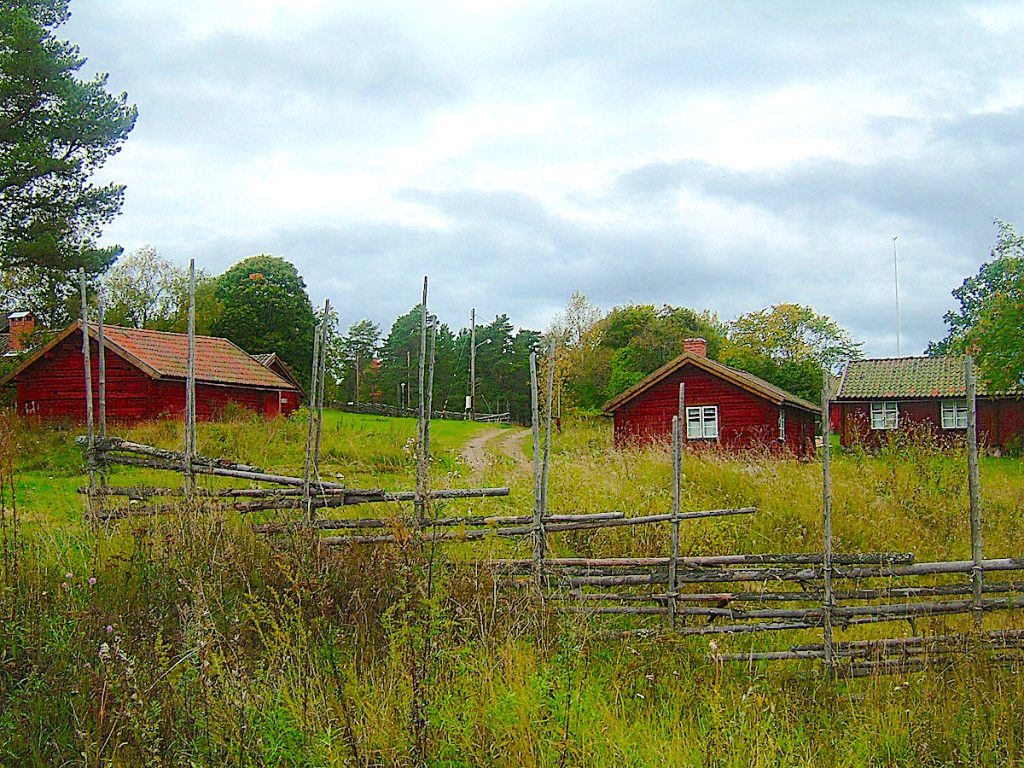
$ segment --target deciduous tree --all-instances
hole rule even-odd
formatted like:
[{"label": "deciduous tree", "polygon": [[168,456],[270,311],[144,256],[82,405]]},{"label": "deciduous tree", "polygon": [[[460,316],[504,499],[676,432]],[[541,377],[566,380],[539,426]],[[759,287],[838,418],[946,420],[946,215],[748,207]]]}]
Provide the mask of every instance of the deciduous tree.
[{"label": "deciduous tree", "polygon": [[312,363],[313,332],[318,321],[306,291],[304,282],[294,265],[279,257],[264,254],[250,257],[234,265],[216,279],[215,297],[220,302],[221,310],[212,327],[213,334],[227,338],[249,353],[275,352],[290,366],[304,386],[308,385]]},{"label": "deciduous tree", "polygon": [[929,345],[928,354],[962,353],[970,350],[977,358],[982,377],[993,389],[1010,389],[1024,385],[1024,343],[1022,331],[1024,318],[1024,237],[1010,224],[997,220],[998,235],[989,260],[982,264],[975,276],[966,278],[961,286],[952,292],[959,303],[959,309],[948,312],[944,318],[949,330],[944,340]]}]

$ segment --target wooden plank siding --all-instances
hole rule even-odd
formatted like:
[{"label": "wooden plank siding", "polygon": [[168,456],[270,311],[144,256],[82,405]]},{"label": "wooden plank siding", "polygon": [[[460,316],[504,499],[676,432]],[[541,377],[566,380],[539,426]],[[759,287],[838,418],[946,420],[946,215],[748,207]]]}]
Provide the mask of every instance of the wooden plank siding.
[{"label": "wooden plank siding", "polygon": [[[814,415],[791,405],[778,405],[749,391],[717,377],[693,365],[685,365],[614,411],[616,445],[670,440],[672,416],[677,413],[679,383],[685,383],[686,407],[718,406],[718,441],[698,441],[738,449],[765,449],[776,451],[785,449],[796,455],[806,455],[813,450],[815,427]],[[780,407],[786,415],[786,440],[779,441],[778,420]]]},{"label": "wooden plank siding", "polygon": [[[84,422],[86,418],[84,368],[80,332],[74,332],[48,351],[32,365],[14,378],[17,389],[17,410],[20,415],[45,419]],[[113,422],[130,422],[165,417],[180,418],[184,415],[185,397],[185,381],[181,379],[155,379],[108,347],[106,351],[107,409],[108,419]],[[282,394],[290,397],[297,408],[298,396],[296,392],[254,387],[200,383],[196,387],[196,410],[198,419],[210,420],[217,418],[229,404],[233,403],[269,418],[282,414]],[[94,410],[98,412],[98,343],[92,338],[90,348]]]},{"label": "wooden plank siding", "polygon": [[[994,448],[1004,448],[1010,442],[1024,440],[1024,398],[1005,398],[979,397],[977,401],[977,419],[979,444]],[[873,402],[898,402],[899,429],[917,428],[925,430],[940,441],[955,442],[964,439],[965,429],[943,429],[941,419],[941,400],[957,398],[932,398],[910,399],[891,398],[886,400],[878,399]],[[870,401],[838,402],[841,442],[844,447],[859,445],[876,449],[892,430],[873,430],[870,426]]]}]

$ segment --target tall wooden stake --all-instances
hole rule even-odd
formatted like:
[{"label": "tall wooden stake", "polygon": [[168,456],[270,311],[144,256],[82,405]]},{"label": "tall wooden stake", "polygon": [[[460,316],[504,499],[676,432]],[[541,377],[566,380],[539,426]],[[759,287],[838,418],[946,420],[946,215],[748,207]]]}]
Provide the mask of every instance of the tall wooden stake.
[{"label": "tall wooden stake", "polygon": [[317,325],[314,331],[313,344],[313,357],[311,369],[311,375],[307,440],[304,460],[303,491],[303,523],[309,525],[312,521],[312,508],[311,479],[313,459],[313,452],[316,430],[316,417],[318,406],[319,381],[321,346],[321,326]]},{"label": "tall wooden stake", "polygon": [[418,422],[416,496],[414,507],[417,519],[422,519],[424,515],[427,475],[426,457],[424,452],[426,437],[426,402],[425,391],[428,312],[427,308],[428,290],[428,277],[424,276],[421,303],[420,350],[418,370],[418,389],[419,393],[418,408]]},{"label": "tall wooden stake", "polygon": [[680,536],[681,488],[681,423],[679,415],[674,415],[672,421],[672,450],[673,472],[673,514],[671,534],[671,551],[669,565],[668,583],[670,625],[674,629],[677,623],[676,611],[677,607],[677,568],[679,553]]},{"label": "tall wooden stake", "polygon": [[85,401],[87,440],[87,466],[89,478],[89,489],[87,497],[87,508],[90,519],[95,516],[95,498],[96,494],[95,469],[95,444],[92,379],[90,344],[88,321],[88,309],[86,293],[86,281],[84,268],[79,268],[79,275],[81,303],[85,389]]},{"label": "tall wooden stake", "polygon": [[972,356],[965,356],[965,369],[967,408],[967,448],[972,559],[975,563],[972,572],[973,600],[975,605],[974,620],[976,629],[981,629],[983,621],[983,612],[981,608],[981,602],[983,590],[984,574],[980,564],[983,559],[982,521],[981,510],[979,466],[977,435],[976,395],[977,385]]},{"label": "tall wooden stake", "polygon": [[475,420],[476,416],[476,402],[475,398],[476,378],[476,325],[475,308],[471,308],[471,327],[470,348],[471,352],[470,359],[470,393],[469,410],[470,420]]},{"label": "tall wooden stake", "polygon": [[544,518],[547,514],[547,509],[552,433],[552,422],[554,383],[554,377],[556,342],[551,340],[548,362],[546,395],[545,439],[541,481],[540,539],[542,560],[546,555],[546,534],[544,528]]},{"label": "tall wooden stake", "polygon": [[[105,355],[105,313],[104,292],[101,287],[98,293],[98,357],[99,379],[99,434],[101,439],[105,439],[107,435],[106,420],[106,378]],[[101,454],[97,457],[99,466],[99,483],[101,492],[97,501],[98,516],[103,517],[107,483],[107,472],[105,454]]]},{"label": "tall wooden stake", "polygon": [[430,458],[430,433],[432,413],[435,364],[435,349],[437,328],[435,324],[431,326],[428,356],[428,370],[426,390],[426,401],[425,408],[426,416],[423,426],[423,440],[424,480],[422,504],[422,514],[424,519],[429,519],[431,515],[430,488],[429,462]]},{"label": "tall wooden stake", "polygon": [[533,524],[533,554],[534,574],[540,584],[544,551],[542,524],[541,458],[539,398],[536,353],[530,353],[531,402],[533,449],[534,493]]},{"label": "tall wooden stake", "polygon": [[822,406],[821,414],[822,422],[823,450],[822,458],[823,470],[823,505],[824,551],[823,555],[824,599],[822,616],[823,628],[824,659],[829,670],[833,670],[834,658],[833,629],[832,625],[833,593],[832,579],[833,575],[832,499],[830,459],[831,441],[829,410],[831,378],[827,366],[823,371]]},{"label": "tall wooden stake", "polygon": [[[313,464],[313,471],[318,485],[321,479],[320,472],[321,447],[322,441],[323,417],[326,371],[327,347],[329,328],[330,301],[325,299],[323,318],[320,328],[320,353],[316,410],[316,425]],[[311,506],[310,511],[311,518],[315,516],[314,507]]]},{"label": "tall wooden stake", "polygon": [[195,264],[192,258],[189,270],[189,300],[187,332],[188,336],[185,427],[184,483],[187,497],[191,497],[195,489],[195,477],[193,467],[193,460],[196,453],[196,348],[195,329]]}]

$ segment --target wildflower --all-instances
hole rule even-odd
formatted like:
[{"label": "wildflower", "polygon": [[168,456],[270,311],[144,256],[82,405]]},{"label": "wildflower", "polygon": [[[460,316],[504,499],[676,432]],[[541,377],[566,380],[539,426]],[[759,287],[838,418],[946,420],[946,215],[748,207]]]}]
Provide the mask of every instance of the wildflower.
[{"label": "wildflower", "polygon": [[107,625],[106,628],[106,633],[109,634],[113,632],[113,628],[112,625]]},{"label": "wildflower", "polygon": [[91,577],[87,580],[90,586],[95,586],[96,582],[97,584],[97,580],[95,577]]},{"label": "wildflower", "polygon": [[65,579],[69,581],[73,579],[73,573],[68,571],[65,575]]},{"label": "wildflower", "polygon": [[105,642],[100,645],[98,652],[98,657],[102,660],[107,661],[110,657],[110,649],[108,644]]},{"label": "wildflower", "polygon": [[66,581],[61,583],[61,588],[65,590],[67,590],[69,589],[69,585]]}]

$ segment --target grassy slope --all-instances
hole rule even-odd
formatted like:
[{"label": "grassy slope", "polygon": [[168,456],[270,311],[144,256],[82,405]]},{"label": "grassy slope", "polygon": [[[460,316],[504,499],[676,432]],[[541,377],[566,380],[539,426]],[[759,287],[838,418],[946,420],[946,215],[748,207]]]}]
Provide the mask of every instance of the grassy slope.
[{"label": "grassy slope", "polygon": [[[419,684],[431,692],[429,755],[437,765],[1015,765],[1024,762],[1024,699],[1015,671],[958,668],[901,678],[838,682],[822,678],[813,664],[721,668],[707,661],[708,641],[606,642],[594,635],[603,626],[576,619],[553,623],[524,605],[494,599],[486,574],[460,567],[436,582],[430,599],[408,585],[422,584],[423,557],[390,549],[328,558],[296,539],[274,550],[239,526],[205,517],[128,523],[96,535],[80,526],[80,501],[68,492],[81,481],[79,458],[62,434],[39,432],[21,436],[34,444],[18,471],[26,547],[15,575],[5,568],[0,610],[14,617],[0,628],[0,765],[54,764],[65,760],[114,765],[248,762],[255,765],[407,764],[411,748],[409,709],[417,656],[429,642],[433,659]],[[965,473],[961,459],[916,447],[893,448],[881,457],[843,456],[835,464],[838,550],[913,550],[920,559],[967,556]],[[819,465],[750,457],[686,456],[683,504],[690,509],[749,503],[760,508],[756,517],[692,522],[683,529],[687,553],[819,550]],[[665,451],[612,451],[606,424],[574,425],[554,442],[551,511],[663,511],[669,504],[670,465]],[[405,445],[416,429],[412,421],[332,414],[325,435],[325,456],[351,485],[410,487],[413,467]],[[204,425],[201,450],[295,472],[300,466],[305,426],[296,423]],[[1024,470],[1019,460],[985,460],[986,551],[994,556],[1018,553],[1024,526]],[[665,552],[668,531],[622,529],[566,536],[552,543],[562,553],[639,554]],[[435,484],[465,484],[464,471],[452,452],[479,426],[435,422]],[[498,455],[483,480],[488,484],[511,483],[513,496],[453,508],[526,509],[530,499],[529,471]],[[127,436],[172,447],[180,442],[180,425],[149,425]],[[717,640],[730,649],[748,648],[751,639]],[[902,633],[906,627],[891,624],[879,631]]]}]

